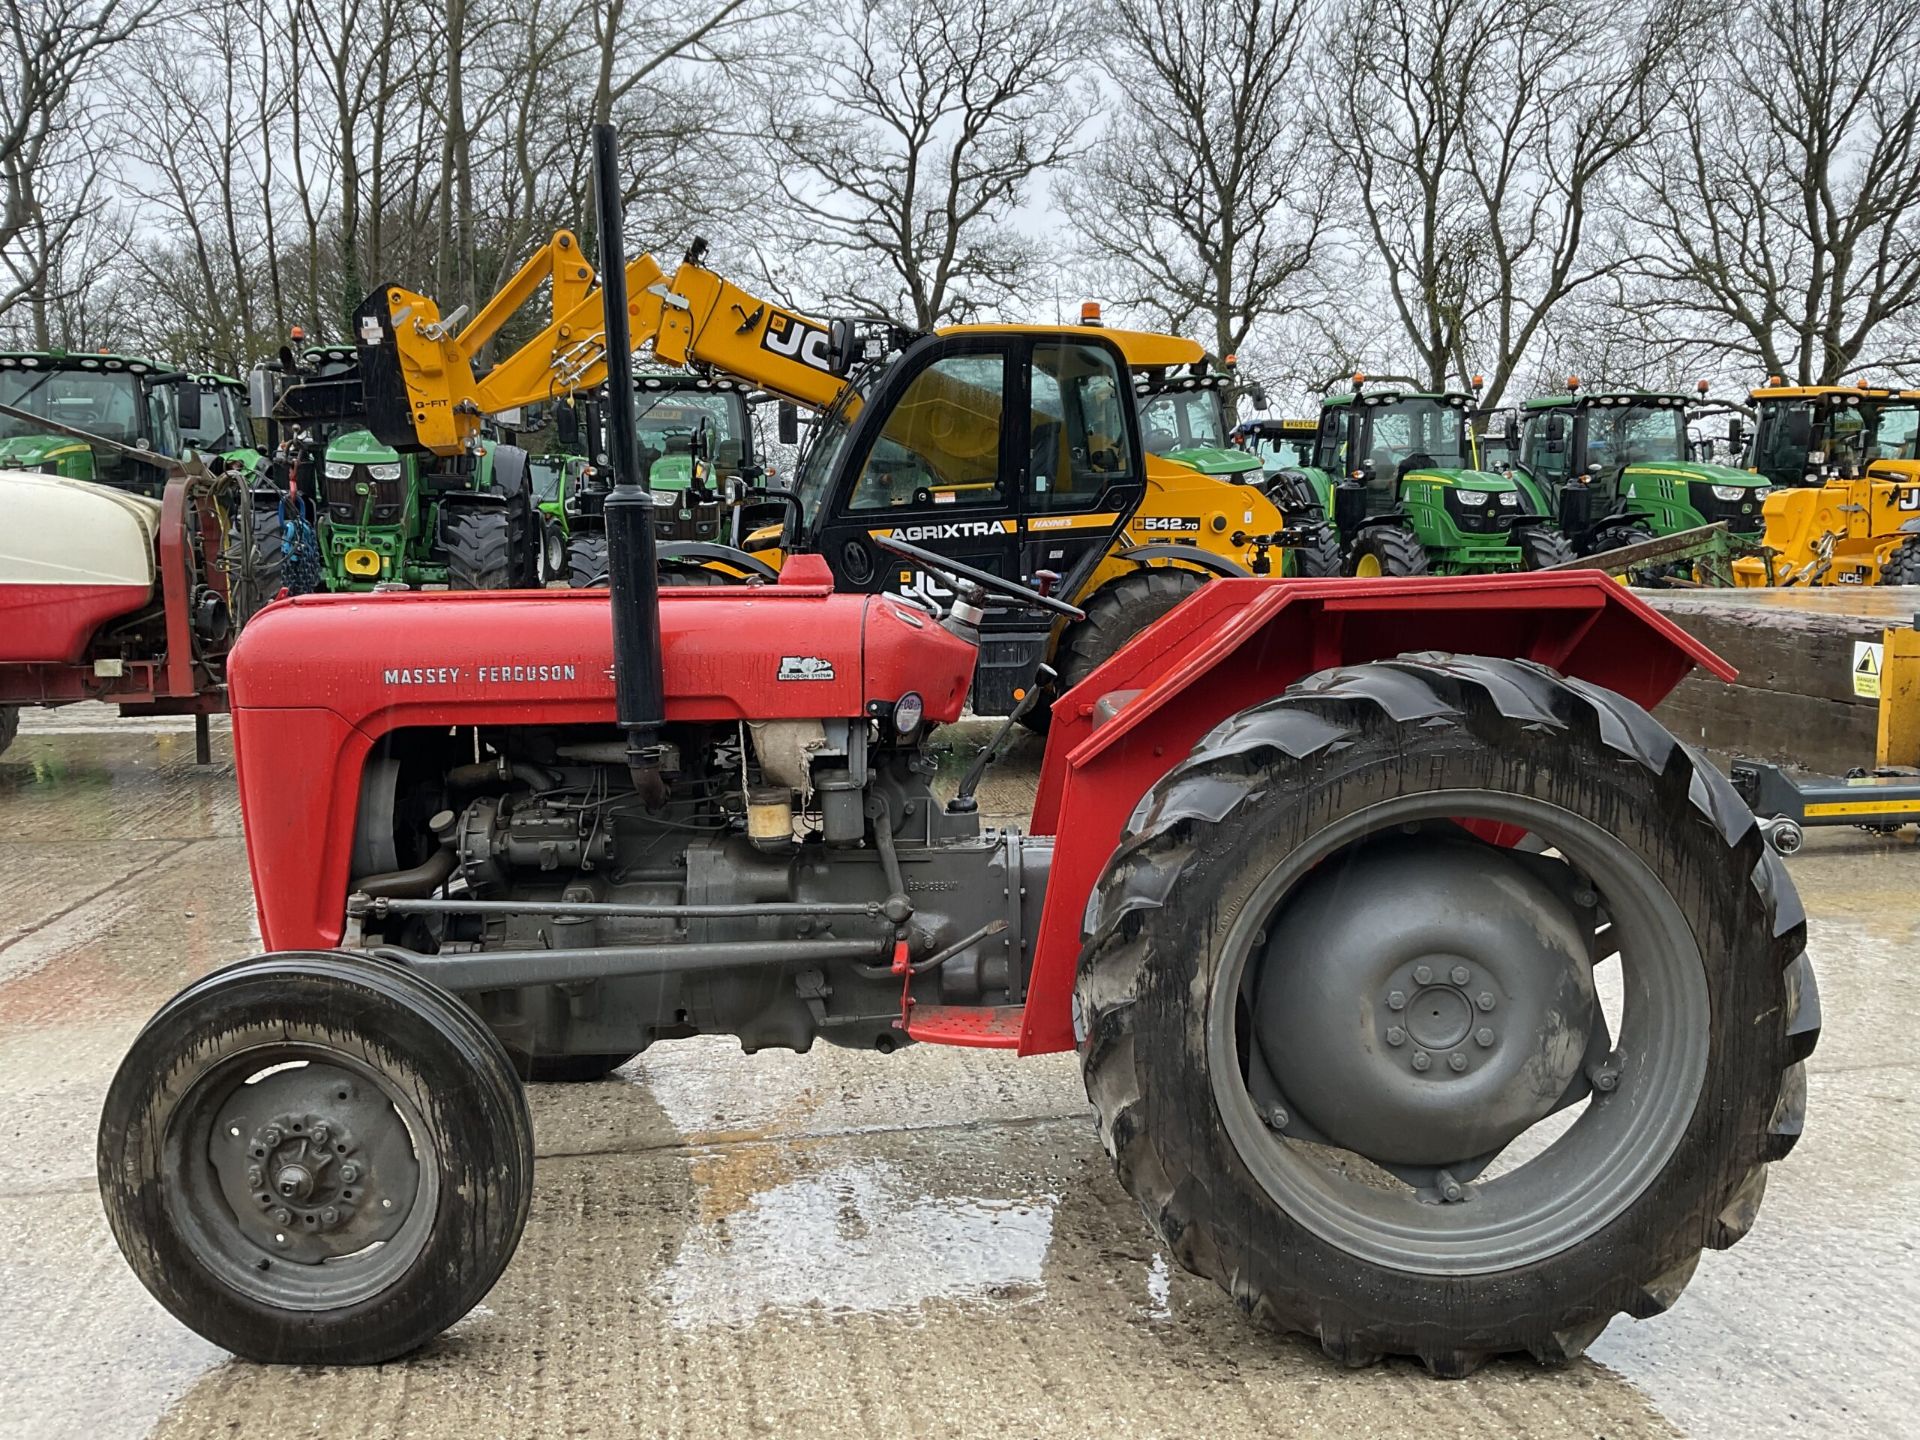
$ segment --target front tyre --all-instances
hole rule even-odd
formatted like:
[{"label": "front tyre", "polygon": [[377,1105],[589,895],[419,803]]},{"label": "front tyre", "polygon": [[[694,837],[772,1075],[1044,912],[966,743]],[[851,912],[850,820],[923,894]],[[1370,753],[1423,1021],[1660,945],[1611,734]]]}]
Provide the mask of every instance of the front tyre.
[{"label": "front tyre", "polygon": [[1624,698],[1521,661],[1421,656],[1321,673],[1221,724],[1147,796],[1097,890],[1076,990],[1084,1079],[1121,1178],[1176,1259],[1220,1284],[1256,1319],[1310,1336],[1347,1364],[1406,1354],[1449,1376],[1510,1350],[1558,1363],[1578,1354],[1621,1311],[1645,1319],[1672,1304],[1705,1247],[1726,1248],[1751,1226],[1769,1164],[1791,1150],[1804,1117],[1804,1067],[1820,1025],[1799,900],[1747,808],[1719,774]]},{"label": "front tyre", "polygon": [[512,590],[523,584],[524,531],[516,532],[515,523],[506,506],[445,506],[443,530],[451,590]]},{"label": "front tyre", "polygon": [[533,1172],[532,1133],[524,1096],[506,1053],[471,1008],[396,965],[338,952],[265,955],[215,972],[170,1000],[141,1031],[110,1086],[96,1155],[101,1195],[113,1234],[141,1282],[179,1321],[245,1359],[288,1364],[374,1364],[414,1351],[466,1313],[487,1293],[513,1255],[526,1219]]},{"label": "front tyre", "polygon": [[1302,578],[1336,577],[1343,573],[1343,557],[1338,537],[1330,523],[1322,517],[1302,523],[1301,529],[1306,532],[1304,542],[1288,551],[1289,562],[1285,573]]},{"label": "front tyre", "polygon": [[1053,662],[1059,678],[1054,682],[1053,694],[1027,711],[1021,722],[1036,734],[1048,732],[1052,700],[1080,683],[1130,641],[1207,583],[1206,576],[1188,568],[1142,567],[1108,584],[1085,604],[1085,617],[1068,625],[1057,647]]},{"label": "front tyre", "polygon": [[1881,585],[1920,585],[1920,534],[1904,538],[1890,553],[1880,567],[1877,583]]},{"label": "front tyre", "polygon": [[1347,559],[1347,574],[1363,578],[1426,575],[1430,568],[1427,553],[1412,529],[1402,525],[1377,525],[1364,530],[1354,541]]},{"label": "front tyre", "polygon": [[1541,570],[1575,560],[1577,556],[1572,544],[1561,531],[1550,525],[1535,524],[1521,528],[1517,542],[1522,553],[1522,567],[1528,571]]}]

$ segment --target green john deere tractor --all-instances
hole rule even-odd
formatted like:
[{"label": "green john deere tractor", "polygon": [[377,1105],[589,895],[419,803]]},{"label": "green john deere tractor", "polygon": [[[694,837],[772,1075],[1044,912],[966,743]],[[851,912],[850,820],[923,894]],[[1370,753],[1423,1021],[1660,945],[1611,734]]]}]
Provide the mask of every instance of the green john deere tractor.
[{"label": "green john deere tractor", "polygon": [[479,453],[448,458],[396,452],[362,428],[335,435],[327,445],[319,489],[319,543],[324,582],[329,590],[366,590],[385,583],[473,590],[525,588],[537,583],[538,550],[526,451],[514,446],[485,440]]},{"label": "green john deere tractor", "polygon": [[1310,465],[1289,468],[1276,474],[1269,492],[1284,506],[1291,491],[1313,496],[1332,516],[1343,550],[1346,573],[1361,576],[1476,573],[1540,569],[1574,558],[1571,546],[1536,493],[1511,476],[1483,467],[1473,426],[1476,397],[1462,393],[1433,394],[1388,387],[1367,389],[1364,376],[1356,376],[1353,392],[1324,399]]},{"label": "green john deere tractor", "polygon": [[[0,353],[0,403],[56,424],[167,457],[181,456],[183,408],[189,421],[199,423],[199,392],[187,384],[189,376],[142,358],[110,354],[82,354],[57,351]],[[110,446],[94,447],[81,438],[17,415],[0,414],[0,468],[24,469],[101,483],[157,498],[165,489],[167,470]]]},{"label": "green john deere tractor", "polygon": [[1135,375],[1135,391],[1145,449],[1219,479],[1254,484],[1262,478],[1261,458],[1231,443],[1236,420],[1232,407],[1237,383],[1231,371],[1213,371],[1196,364],[1193,373],[1178,376],[1146,371]]},{"label": "green john deere tractor", "polygon": [[[760,469],[749,411],[750,385],[734,378],[657,370],[635,376],[635,413],[640,446],[655,455],[646,482],[656,501],[655,541],[672,547],[682,558],[697,559],[700,545],[725,546],[734,541],[720,489],[733,481],[758,484]],[[530,462],[542,530],[540,546],[544,578],[565,576],[574,587],[604,585],[607,577],[607,545],[600,513],[610,486],[593,458],[601,453],[598,396],[588,396],[572,408],[556,407],[556,451]],[[673,576],[708,575],[696,566],[675,566]]]},{"label": "green john deere tractor", "polygon": [[266,463],[253,425],[246,383],[214,372],[192,376],[190,383],[199,395],[197,423],[187,424],[183,416],[182,435],[187,446],[209,460],[219,457],[229,469],[238,469],[250,475],[258,474]]},{"label": "green john deere tractor", "polygon": [[1557,521],[1579,554],[1593,554],[1722,521],[1731,536],[1756,540],[1764,527],[1763,509],[1771,485],[1765,475],[1690,459],[1688,411],[1700,401],[1681,395],[1623,391],[1583,392],[1577,379],[1570,379],[1566,393],[1531,398],[1521,405],[1516,477]]}]

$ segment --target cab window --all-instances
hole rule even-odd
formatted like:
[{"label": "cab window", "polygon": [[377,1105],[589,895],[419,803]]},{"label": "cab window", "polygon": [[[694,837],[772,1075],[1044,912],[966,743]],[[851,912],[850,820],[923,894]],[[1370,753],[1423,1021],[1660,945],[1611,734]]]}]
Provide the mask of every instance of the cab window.
[{"label": "cab window", "polygon": [[1322,414],[1316,448],[1316,468],[1341,476],[1347,473],[1347,422],[1352,412],[1352,406],[1328,407]]},{"label": "cab window", "polygon": [[1102,346],[1063,341],[1038,344],[1033,349],[1029,401],[1028,507],[1035,512],[1089,507],[1132,474],[1134,469],[1123,408],[1133,403],[1111,354]]},{"label": "cab window", "polygon": [[1522,463],[1535,476],[1552,481],[1563,481],[1568,477],[1570,466],[1569,442],[1570,416],[1550,413],[1528,417],[1524,428],[1522,446]]},{"label": "cab window", "polygon": [[855,512],[910,507],[961,507],[1004,503],[999,471],[1006,363],[1003,353],[947,355],[916,374],[891,411],[854,484],[847,508]]}]

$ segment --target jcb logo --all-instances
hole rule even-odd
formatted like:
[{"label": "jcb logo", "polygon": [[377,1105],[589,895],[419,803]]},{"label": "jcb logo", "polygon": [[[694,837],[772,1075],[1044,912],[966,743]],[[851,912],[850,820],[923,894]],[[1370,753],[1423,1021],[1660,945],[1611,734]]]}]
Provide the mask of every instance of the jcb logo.
[{"label": "jcb logo", "polygon": [[829,335],[826,329],[808,323],[797,316],[784,311],[772,310],[761,343],[762,348],[777,356],[799,362],[824,372],[831,372],[828,357]]},{"label": "jcb logo", "polygon": [[976,520],[932,523],[900,527],[869,532],[876,538],[888,538],[908,542],[927,540],[950,540],[995,537],[1009,532],[1011,522]]},{"label": "jcb logo", "polygon": [[1900,488],[1897,492],[1897,507],[1902,511],[1920,511],[1920,486]]}]

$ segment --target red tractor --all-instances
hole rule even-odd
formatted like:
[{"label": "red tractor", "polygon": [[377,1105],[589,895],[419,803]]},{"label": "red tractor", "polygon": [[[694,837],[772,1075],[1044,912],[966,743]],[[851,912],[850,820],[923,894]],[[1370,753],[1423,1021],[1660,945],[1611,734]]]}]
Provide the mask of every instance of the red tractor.
[{"label": "red tractor", "polygon": [[[1567,1361],[1622,1311],[1645,1318],[1670,1306],[1706,1248],[1728,1247],[1751,1227],[1767,1171],[1797,1140],[1819,1014],[1798,899],[1758,823],[1724,778],[1645,713],[1707,652],[1602,576],[1208,582],[1058,701],[1030,834],[981,827],[968,776],[952,799],[936,798],[927,737],[961,715],[986,603],[997,595],[1072,611],[1030,587],[890,538],[886,548],[949,586],[950,604],[835,591],[820,557],[793,557],[773,584],[658,589],[647,494],[624,482],[607,499],[612,592],[309,597],[273,605],[247,630],[231,661],[237,770],[267,953],[205,976],[168,1003],[140,1033],[111,1088],[99,1137],[99,1181],[114,1234],[143,1283],[186,1325],[242,1356],[288,1363],[379,1363],[421,1345],[479,1302],[509,1263],[528,1213],[534,1145],[520,1077],[600,1075],[662,1039],[724,1032],[745,1047],[967,1045],[1030,1055],[1076,1048],[1104,1143],[1167,1251],[1265,1323],[1310,1335],[1345,1364],[1407,1354],[1450,1376],[1511,1350]],[[631,416],[609,425],[616,476],[636,475]],[[881,385],[846,444],[871,443],[891,401]],[[624,301],[602,187],[610,317]],[[616,323],[610,394],[631,396]]]}]

